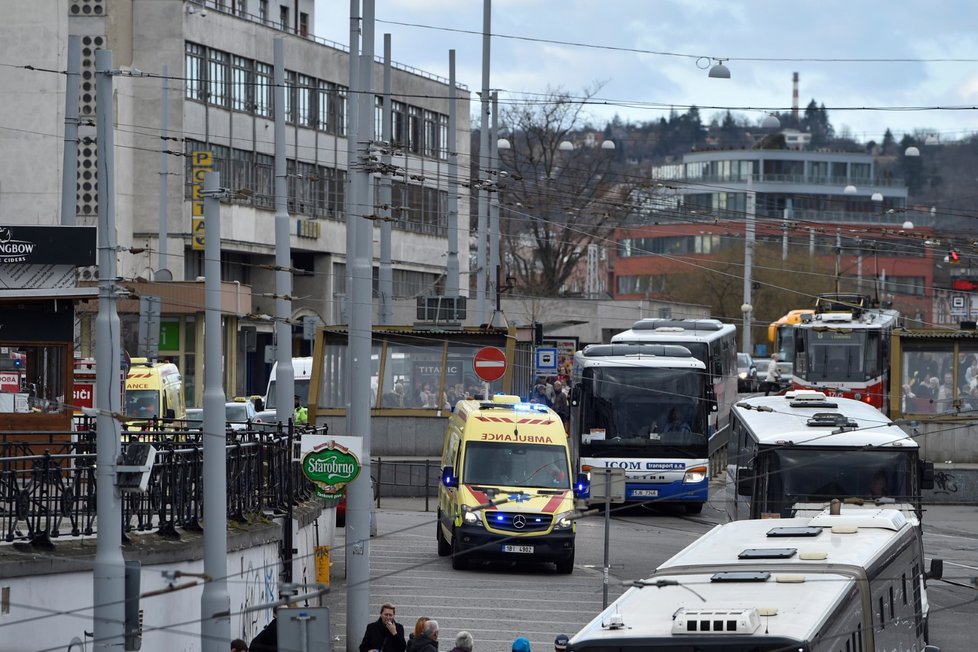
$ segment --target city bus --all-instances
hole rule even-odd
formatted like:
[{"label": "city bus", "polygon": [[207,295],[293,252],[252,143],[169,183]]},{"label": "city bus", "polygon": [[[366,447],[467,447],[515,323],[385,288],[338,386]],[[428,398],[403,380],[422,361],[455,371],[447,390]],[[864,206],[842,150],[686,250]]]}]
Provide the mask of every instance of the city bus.
[{"label": "city bus", "polygon": [[708,432],[710,416],[717,407],[704,365],[686,348],[676,345],[624,343],[592,345],[576,353],[573,361],[570,431],[574,455],[581,472],[587,473],[594,468],[621,468],[625,470],[625,500],[681,503],[689,513],[699,513],[708,497]]},{"label": "city bus", "polygon": [[858,295],[828,294],[818,296],[813,315],[802,315],[802,321],[793,328],[794,348],[794,365],[790,383],[794,389],[813,389],[830,395],[860,400],[884,411],[888,410],[890,351],[890,338],[892,330],[899,326],[899,313],[895,310],[872,307],[869,297]]},{"label": "city bus", "polygon": [[814,315],[814,309],[793,309],[768,326],[768,339],[772,353],[778,353],[779,357],[778,367],[783,378],[789,378],[793,373],[794,350],[794,340],[793,333],[795,325],[801,323],[804,315]]},{"label": "city bus", "polygon": [[873,508],[885,506],[900,510],[910,521],[920,523],[922,490],[933,488],[934,464],[921,460],[918,443],[881,412],[867,403],[806,390],[788,392],[784,395],[756,396],[738,402],[730,412],[731,434],[728,448],[726,506],[727,517],[733,520],[760,518],[786,518],[820,511],[834,499]]},{"label": "city bus", "polygon": [[[737,399],[738,393],[737,381],[738,377],[736,360],[737,346],[735,326],[715,319],[668,319],[650,318],[637,321],[631,329],[612,336],[612,343],[631,342],[673,344],[685,347],[698,359],[705,364],[718,409],[710,414],[708,432],[711,460],[721,457],[727,441],[727,423],[730,408]],[[718,473],[722,468],[722,463],[715,462],[712,466]]]},{"label": "city bus", "polygon": [[916,528],[898,511],[889,509],[861,510],[837,506],[813,516],[779,520],[752,520],[720,524],[658,567],[650,577],[633,581],[627,591],[569,639],[567,652],[849,652],[881,650],[911,650],[939,652],[937,646],[926,646],[929,607],[924,579],[941,577],[941,560],[933,560],[927,572]]}]

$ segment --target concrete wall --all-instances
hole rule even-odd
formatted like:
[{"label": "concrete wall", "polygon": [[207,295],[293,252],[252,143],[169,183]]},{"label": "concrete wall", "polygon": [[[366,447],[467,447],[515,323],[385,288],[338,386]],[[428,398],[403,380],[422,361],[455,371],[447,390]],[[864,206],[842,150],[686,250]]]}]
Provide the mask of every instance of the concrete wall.
[{"label": "concrete wall", "polygon": [[[55,553],[21,552],[9,546],[0,547],[0,589],[9,590],[10,610],[0,614],[0,627],[4,632],[0,648],[6,652],[25,652],[41,649],[66,649],[74,636],[92,646],[83,632],[92,630],[92,562],[95,551],[94,538],[74,542],[58,541]],[[278,600],[282,519],[278,518],[264,524],[237,526],[228,532],[227,581],[232,616],[230,636],[251,640],[272,617],[270,608],[244,613],[246,609]],[[200,650],[201,587],[197,586],[141,600],[144,628],[142,651],[194,652]],[[202,536],[185,533],[180,542],[167,541],[154,534],[142,534],[123,550],[126,558],[142,561],[141,589],[143,593],[168,587],[161,571],[203,572]],[[334,534],[333,510],[309,506],[297,510],[293,522],[296,553],[293,569],[294,583],[315,582],[315,545],[330,545]],[[179,578],[176,583],[181,585],[193,579]]]}]

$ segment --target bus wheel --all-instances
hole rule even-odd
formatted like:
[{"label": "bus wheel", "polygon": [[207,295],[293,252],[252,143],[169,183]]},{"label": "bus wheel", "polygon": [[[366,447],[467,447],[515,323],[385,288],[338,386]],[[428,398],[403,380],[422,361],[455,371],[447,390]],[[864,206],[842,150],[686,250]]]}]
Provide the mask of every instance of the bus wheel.
[{"label": "bus wheel", "polygon": [[448,556],[452,551],[452,547],[445,538],[442,531],[441,522],[441,514],[439,509],[438,515],[438,519],[436,522],[436,529],[437,551],[440,557]]},{"label": "bus wheel", "polygon": [[684,506],[687,513],[690,514],[699,514],[702,512],[704,504],[702,503],[686,503]]}]

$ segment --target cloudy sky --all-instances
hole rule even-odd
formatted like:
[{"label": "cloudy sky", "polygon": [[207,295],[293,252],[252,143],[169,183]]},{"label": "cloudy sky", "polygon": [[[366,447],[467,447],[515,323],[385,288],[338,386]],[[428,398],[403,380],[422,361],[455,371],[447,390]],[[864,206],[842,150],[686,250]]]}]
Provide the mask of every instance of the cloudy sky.
[{"label": "cloudy sky", "polygon": [[[799,72],[801,108],[812,99],[825,104],[837,133],[847,129],[858,141],[879,140],[887,126],[899,137],[905,132],[935,133],[946,142],[978,132],[978,7],[973,0],[886,1],[874,0],[791,0],[492,0],[491,88],[500,89],[500,99],[559,88],[573,95],[603,83],[596,97],[608,102],[588,110],[598,128],[614,115],[636,122],[658,119],[673,106],[684,112],[689,105],[698,106],[705,121],[727,109],[758,122],[766,109],[787,110],[791,108],[792,72]],[[447,77],[449,48],[457,51],[457,78],[474,93],[481,88],[483,0],[376,0],[377,54],[382,54],[383,33],[392,33],[393,60]],[[316,0],[316,35],[348,45],[349,0]],[[709,79],[706,73],[712,59],[723,59],[732,73],[729,80]]]}]

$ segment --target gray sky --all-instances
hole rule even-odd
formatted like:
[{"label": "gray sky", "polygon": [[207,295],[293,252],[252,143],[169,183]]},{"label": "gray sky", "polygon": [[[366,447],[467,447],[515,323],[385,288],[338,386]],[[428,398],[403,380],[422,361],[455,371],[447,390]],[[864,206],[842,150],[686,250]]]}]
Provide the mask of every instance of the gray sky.
[{"label": "gray sky", "polygon": [[[491,88],[500,89],[501,103],[511,94],[545,93],[550,86],[579,96],[584,88],[604,83],[597,96],[609,104],[589,107],[594,126],[601,127],[614,115],[637,122],[657,119],[674,106],[681,112],[690,104],[699,105],[704,122],[727,108],[756,122],[764,116],[763,108],[786,110],[791,106],[793,71],[800,74],[800,109],[812,99],[825,104],[837,133],[847,128],[857,140],[880,140],[886,127],[890,127],[898,140],[904,132],[936,133],[945,142],[978,133],[978,24],[978,5],[971,0],[847,0],[791,0],[493,0],[493,6]],[[376,0],[376,53],[382,54],[383,33],[391,32],[394,61],[448,77],[448,49],[457,50],[457,78],[474,93],[481,88],[482,0]],[[349,40],[349,0],[317,0],[316,35],[347,45]],[[709,67],[709,58],[726,60],[732,79],[709,79],[701,66]],[[525,38],[585,44],[597,47],[534,42]],[[918,107],[971,107],[964,110],[922,110]],[[876,59],[872,61],[825,62],[812,59]],[[622,48],[669,54],[616,51],[608,48]],[[476,33],[449,32],[446,28]]]}]

